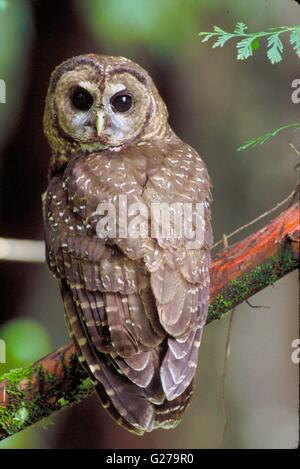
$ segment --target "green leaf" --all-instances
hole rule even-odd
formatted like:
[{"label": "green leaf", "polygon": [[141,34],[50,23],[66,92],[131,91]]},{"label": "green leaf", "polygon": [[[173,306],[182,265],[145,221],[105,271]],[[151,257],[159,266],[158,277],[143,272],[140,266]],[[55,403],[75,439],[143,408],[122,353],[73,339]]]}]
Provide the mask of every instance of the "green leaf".
[{"label": "green leaf", "polygon": [[290,28],[287,26],[282,26],[278,27],[275,27],[269,28],[269,31],[283,32],[288,30]]},{"label": "green leaf", "polygon": [[223,47],[226,42],[233,37],[231,34],[223,34],[225,35],[220,35],[216,42],[213,44],[212,48],[221,47]]},{"label": "green leaf", "polygon": [[259,38],[257,37],[256,37],[251,44],[252,50],[253,51],[257,50],[260,46]]},{"label": "green leaf", "polygon": [[203,43],[208,41],[210,38],[215,36],[215,34],[213,33],[202,32],[198,34],[200,35],[198,36],[204,36],[204,37],[201,42]]},{"label": "green leaf", "polygon": [[255,39],[256,38],[252,36],[244,39],[237,43],[237,48],[238,52],[237,57],[238,60],[243,60],[248,59],[251,55],[252,57],[253,53],[252,44]]},{"label": "green leaf", "polygon": [[300,122],[296,122],[296,123],[289,124],[279,128],[260,136],[254,139],[248,141],[237,149],[238,152],[257,146],[259,144],[263,144],[267,141],[276,136],[281,132],[284,130],[291,129],[300,129]]},{"label": "green leaf", "polygon": [[213,28],[215,33],[222,34],[228,34],[228,33],[219,27],[218,26],[214,26],[214,28]]},{"label": "green leaf", "polygon": [[267,55],[272,64],[278,63],[283,60],[282,59],[283,45],[278,33],[276,33],[270,36],[269,35],[268,42],[267,41],[268,48]]},{"label": "green leaf", "polygon": [[293,31],[290,36],[290,42],[293,46],[293,48],[298,57],[300,58],[300,28],[298,28]]},{"label": "green leaf", "polygon": [[238,22],[234,30],[234,33],[238,35],[243,35],[248,28],[248,27],[245,23],[241,22]]}]

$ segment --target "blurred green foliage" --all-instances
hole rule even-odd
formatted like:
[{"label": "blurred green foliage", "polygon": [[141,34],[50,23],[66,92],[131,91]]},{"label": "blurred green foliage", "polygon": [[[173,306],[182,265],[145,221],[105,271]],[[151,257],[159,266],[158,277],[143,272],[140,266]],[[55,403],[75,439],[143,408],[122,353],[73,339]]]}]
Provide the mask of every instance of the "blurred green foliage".
[{"label": "blurred green foliage", "polygon": [[[6,363],[0,363],[0,376],[11,369],[21,367],[30,363],[45,355],[53,350],[53,346],[48,333],[44,326],[38,320],[27,318],[18,318],[3,324],[0,329],[0,339],[4,341],[6,346]],[[45,446],[44,440],[39,428],[30,428],[0,442],[0,449],[19,448],[33,448]]]},{"label": "blurred green foliage", "polygon": [[52,345],[48,334],[46,330],[38,321],[28,318],[19,318],[5,323],[0,329],[0,337],[6,344],[6,364],[0,364],[0,375],[4,373],[10,369],[20,367],[28,364],[49,353],[52,349]]},{"label": "blurred green foliage", "polygon": [[[186,45],[192,42],[196,43],[198,34],[202,26],[202,17],[204,21],[208,14],[234,14],[242,17],[249,14],[249,2],[245,0],[237,2],[233,0],[139,0],[77,0],[77,5],[84,14],[89,28],[105,47],[113,50],[119,46],[124,50],[135,51],[145,45],[152,53],[159,55],[186,53]],[[263,24],[266,17],[266,9],[255,19],[256,25]],[[252,0],[253,10],[259,10],[260,1]]]},{"label": "blurred green foliage", "polygon": [[0,78],[6,82],[6,91],[7,95],[6,104],[1,104],[0,109],[0,147],[4,142],[4,137],[7,137],[9,127],[11,126],[18,110],[18,104],[27,81],[25,72],[27,59],[33,33],[30,3],[26,0],[10,0],[9,2],[0,0]]},{"label": "blurred green foliage", "polygon": [[199,29],[199,16],[204,5],[208,1],[200,2],[196,0],[148,0],[88,0],[78,2],[82,8],[93,31],[97,37],[113,46],[121,43],[123,47],[138,48],[142,45],[146,45],[152,51],[160,54],[171,53],[178,53],[188,41],[195,40]]},{"label": "blurred green foliage", "polygon": [[19,433],[18,433],[0,442],[0,449],[18,449],[27,448],[25,449],[34,448],[45,447],[40,428],[29,428]]},{"label": "blurred green foliage", "polygon": [[8,4],[7,0],[0,0],[0,12],[2,9],[2,11],[6,9],[8,5]]}]

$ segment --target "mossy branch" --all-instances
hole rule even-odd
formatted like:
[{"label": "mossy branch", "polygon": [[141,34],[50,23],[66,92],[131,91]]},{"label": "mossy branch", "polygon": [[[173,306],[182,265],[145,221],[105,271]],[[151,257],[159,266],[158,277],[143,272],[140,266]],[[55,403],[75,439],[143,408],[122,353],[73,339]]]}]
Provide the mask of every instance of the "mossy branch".
[{"label": "mossy branch", "polygon": [[[300,235],[299,216],[299,202],[295,203],[268,225],[229,248],[225,249],[215,256],[213,262],[211,270],[211,301],[207,323],[221,318],[236,305],[240,304],[257,292],[272,284],[285,275],[297,268],[299,257],[299,239]],[[79,364],[72,343],[68,343],[60,349],[39,360],[31,366],[11,371],[0,378],[0,440],[10,436],[66,407],[79,402],[89,396],[93,391],[93,385]]]}]

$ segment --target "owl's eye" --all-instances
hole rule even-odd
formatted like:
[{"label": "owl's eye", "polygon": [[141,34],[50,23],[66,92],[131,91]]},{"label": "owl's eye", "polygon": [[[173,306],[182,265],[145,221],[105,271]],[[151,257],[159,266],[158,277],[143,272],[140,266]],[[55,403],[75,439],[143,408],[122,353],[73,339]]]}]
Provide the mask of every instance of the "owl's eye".
[{"label": "owl's eye", "polygon": [[132,106],[132,98],[130,95],[124,94],[117,94],[111,98],[111,104],[114,110],[121,113],[124,113],[130,110]]},{"label": "owl's eye", "polygon": [[74,91],[71,98],[73,104],[78,110],[85,111],[89,110],[93,104],[93,98],[90,93],[86,90],[80,87],[79,87],[74,90]]}]

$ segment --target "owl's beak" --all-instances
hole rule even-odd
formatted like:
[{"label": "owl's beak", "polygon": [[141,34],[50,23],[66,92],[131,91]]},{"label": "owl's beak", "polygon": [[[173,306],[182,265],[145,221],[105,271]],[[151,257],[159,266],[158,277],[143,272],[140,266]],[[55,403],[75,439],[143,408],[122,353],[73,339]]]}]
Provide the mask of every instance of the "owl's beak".
[{"label": "owl's beak", "polygon": [[100,136],[103,130],[104,124],[104,118],[103,111],[98,111],[96,115],[96,127],[97,135]]}]

